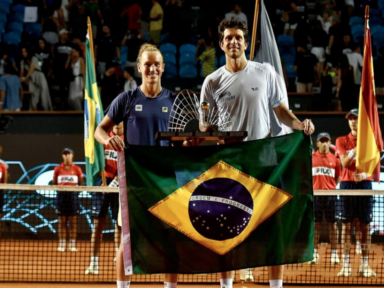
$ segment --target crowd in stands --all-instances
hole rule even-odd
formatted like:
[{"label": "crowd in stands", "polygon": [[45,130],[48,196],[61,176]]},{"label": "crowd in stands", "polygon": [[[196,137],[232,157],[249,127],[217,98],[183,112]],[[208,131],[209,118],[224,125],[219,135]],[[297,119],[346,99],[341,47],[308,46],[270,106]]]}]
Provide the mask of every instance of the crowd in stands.
[{"label": "crowd in stands", "polygon": [[[140,46],[147,42],[156,44],[163,53],[166,66],[164,74],[164,86],[172,90],[184,89],[199,90],[205,77],[226,62],[218,42],[217,26],[222,19],[236,18],[245,22],[251,30],[254,10],[254,1],[237,1],[219,4],[214,1],[190,0],[129,0],[121,1],[99,0],[0,0],[0,29],[1,51],[0,73],[1,109],[14,111],[25,110],[83,110],[83,97],[85,66],[85,39],[87,31],[87,16],[91,19],[98,85],[105,109],[120,92],[140,85],[141,81],[136,65],[136,59]],[[371,24],[377,92],[384,92],[384,80],[380,79],[384,72],[384,22],[382,16],[384,9],[384,0],[282,0],[278,1],[264,1],[272,23],[286,77],[287,88],[291,92],[307,92],[319,94],[325,100],[323,110],[347,111],[357,106],[358,92],[360,87],[364,33],[364,8],[367,3],[371,8]]]}]

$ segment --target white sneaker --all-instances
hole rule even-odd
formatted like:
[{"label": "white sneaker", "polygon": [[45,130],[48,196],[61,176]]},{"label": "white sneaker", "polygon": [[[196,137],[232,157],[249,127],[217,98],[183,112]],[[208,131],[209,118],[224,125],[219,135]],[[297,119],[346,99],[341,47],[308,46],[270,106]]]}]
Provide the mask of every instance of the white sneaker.
[{"label": "white sneaker", "polygon": [[355,254],[362,254],[361,246],[360,242],[359,244],[356,244],[355,250]]},{"label": "white sneaker", "polygon": [[314,252],[313,255],[313,260],[308,263],[312,264],[318,264],[319,258],[319,254],[318,252]]},{"label": "white sneaker", "polygon": [[339,264],[340,262],[340,260],[337,253],[332,253],[331,255],[331,259],[330,261],[332,265],[335,264]]},{"label": "white sneaker", "polygon": [[367,265],[361,264],[359,268],[359,274],[364,277],[376,277],[376,273]]},{"label": "white sneaker", "polygon": [[352,273],[351,267],[350,264],[344,264],[344,265],[341,270],[338,274],[337,276],[339,277],[343,276],[344,277],[350,277]]},{"label": "white sneaker", "polygon": [[59,246],[57,249],[58,252],[65,252],[66,251],[66,247],[64,246]]},{"label": "white sneaker", "polygon": [[70,248],[69,246],[69,251],[72,252],[77,252],[78,251],[76,247],[75,246],[71,246]]},{"label": "white sneaker", "polygon": [[86,271],[85,272],[86,275],[91,274],[93,274],[98,275],[99,273],[99,266],[97,265],[90,265]]}]

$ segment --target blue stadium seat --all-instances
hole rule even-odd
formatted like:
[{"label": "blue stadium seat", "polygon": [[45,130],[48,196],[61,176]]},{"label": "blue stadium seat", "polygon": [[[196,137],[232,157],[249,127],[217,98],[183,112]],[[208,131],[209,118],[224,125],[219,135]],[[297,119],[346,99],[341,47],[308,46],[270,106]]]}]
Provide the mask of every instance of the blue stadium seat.
[{"label": "blue stadium seat", "polygon": [[171,64],[176,65],[176,58],[175,54],[171,53],[170,53],[166,52],[168,53],[163,53],[164,61],[165,64],[166,62],[166,65]]},{"label": "blue stadium seat", "polygon": [[377,34],[372,37],[372,40],[375,45],[378,51],[381,47],[384,47],[384,34],[380,33]]},{"label": "blue stadium seat", "polygon": [[374,26],[372,27],[371,28],[371,34],[374,38],[375,37],[381,34],[382,35],[384,35],[384,26]]},{"label": "blue stadium seat", "polygon": [[19,4],[15,5],[13,5],[11,9],[12,13],[18,13],[24,15],[25,7],[25,5]]},{"label": "blue stadium seat", "polygon": [[7,32],[17,32],[22,33],[23,31],[23,24],[19,22],[8,22],[8,23],[6,27]]},{"label": "blue stadium seat", "polygon": [[0,0],[0,4],[4,3],[5,4],[11,5],[13,1],[14,0]]},{"label": "blue stadium seat", "polygon": [[1,0],[0,1],[0,13],[3,13],[8,14],[10,11],[10,4],[8,2],[4,2]]},{"label": "blue stadium seat", "polygon": [[180,67],[179,76],[182,78],[196,78],[198,74],[197,75],[197,70],[196,66],[192,65],[183,65]]},{"label": "blue stadium seat", "polygon": [[160,50],[163,54],[167,53],[171,53],[176,54],[177,52],[176,46],[174,44],[170,43],[165,43],[160,45]]},{"label": "blue stadium seat", "polygon": [[378,0],[378,5],[379,9],[381,9],[384,13],[383,9],[384,11],[384,1],[382,0]]},{"label": "blue stadium seat", "polygon": [[381,10],[376,8],[370,8],[370,17],[375,17],[373,16],[381,17]]},{"label": "blue stadium seat", "polygon": [[382,18],[380,17],[371,17],[369,20],[370,27],[371,26],[384,26],[384,22]]},{"label": "blue stadium seat", "polygon": [[180,51],[180,55],[187,53],[188,54],[195,54],[196,52],[196,46],[192,44],[183,44],[185,45],[181,45],[180,48],[179,53]]},{"label": "blue stadium seat", "polygon": [[[123,71],[125,69],[126,61],[127,61],[128,47],[125,45],[121,46],[120,47],[120,65]],[[27,31],[27,28],[26,29]]]},{"label": "blue stadium seat", "polygon": [[289,65],[285,65],[285,66],[287,73],[287,77],[290,78],[295,78],[297,77],[297,73],[293,70],[293,66],[295,65],[291,64],[287,64]]},{"label": "blue stadium seat", "polygon": [[293,36],[289,35],[288,35],[282,34],[284,35],[279,35],[277,38],[277,44],[280,45],[288,45],[286,46],[294,45],[294,40]]},{"label": "blue stadium seat", "polygon": [[2,33],[5,29],[6,22],[6,18],[2,18],[3,13],[2,15],[0,12],[0,31],[2,31]]},{"label": "blue stadium seat", "polygon": [[196,59],[195,54],[183,53],[185,54],[181,54],[179,60],[179,65],[187,65],[187,64],[196,66]]},{"label": "blue stadium seat", "polygon": [[219,63],[220,67],[225,65],[226,64],[226,60],[225,55],[224,53],[220,58]]},{"label": "blue stadium seat", "polygon": [[24,14],[17,13],[13,13],[9,15],[8,20],[10,22],[18,22],[23,23],[24,21]]},{"label": "blue stadium seat", "polygon": [[21,41],[21,34],[14,32],[7,32],[9,33],[5,33],[3,37],[3,43],[10,45],[18,45]]},{"label": "blue stadium seat", "polygon": [[355,25],[351,27],[351,34],[353,35],[355,33],[362,33],[360,32],[364,33],[365,28],[364,25]]},{"label": "blue stadium seat", "polygon": [[358,25],[358,24],[363,25],[365,24],[364,19],[363,17],[357,16],[352,16],[349,21],[349,25],[351,26]]},{"label": "blue stadium seat", "polygon": [[41,33],[41,24],[39,23],[26,23],[25,26],[25,31],[27,34],[37,36],[37,38],[40,37]]},{"label": "blue stadium seat", "polygon": [[164,69],[163,77],[168,78],[173,78],[177,77],[177,70],[176,66],[170,63],[167,63],[166,66],[165,71]]}]

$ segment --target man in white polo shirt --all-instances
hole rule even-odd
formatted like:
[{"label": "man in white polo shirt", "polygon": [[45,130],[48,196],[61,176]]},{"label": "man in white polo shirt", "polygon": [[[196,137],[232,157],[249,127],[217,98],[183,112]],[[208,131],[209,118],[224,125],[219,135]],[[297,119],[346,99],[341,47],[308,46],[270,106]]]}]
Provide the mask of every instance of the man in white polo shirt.
[{"label": "man in white polo shirt", "polygon": [[[248,45],[248,31],[244,22],[234,19],[222,21],[219,26],[220,47],[226,53],[226,65],[206,77],[202,88],[200,102],[207,102],[218,111],[229,111],[231,118],[231,126],[228,130],[237,131],[248,131],[248,136],[245,141],[261,139],[271,137],[272,133],[270,110],[272,109],[281,123],[295,130],[303,130],[307,134],[313,134],[314,126],[309,119],[300,122],[286,106],[286,99],[279,86],[276,72],[271,65],[247,61],[245,51]],[[283,266],[273,266],[269,268],[270,287],[278,288],[282,287]],[[232,272],[222,272],[220,282],[222,288],[233,288]],[[202,131],[206,130],[205,125],[200,125]]]}]

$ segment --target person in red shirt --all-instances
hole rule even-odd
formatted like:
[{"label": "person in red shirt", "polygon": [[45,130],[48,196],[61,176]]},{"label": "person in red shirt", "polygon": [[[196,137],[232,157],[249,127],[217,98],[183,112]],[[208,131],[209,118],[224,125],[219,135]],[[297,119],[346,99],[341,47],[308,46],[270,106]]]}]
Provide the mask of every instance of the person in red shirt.
[{"label": "person in red shirt", "polygon": [[[77,252],[76,244],[77,222],[77,216],[79,211],[78,198],[78,192],[57,192],[55,204],[56,204],[56,212],[58,216],[58,226],[59,246],[57,249],[58,252],[66,252],[66,228],[69,223],[69,237],[70,241],[69,250],[71,252]],[[78,186],[83,185],[83,173],[80,167],[72,163],[74,155],[73,150],[69,148],[65,148],[62,152],[63,163],[54,168],[53,185]]]},{"label": "person in red shirt", "polygon": [[[0,161],[0,183],[4,184],[7,183],[8,174],[7,167],[7,166],[4,162]],[[2,217],[3,213],[4,199],[3,192],[4,191],[0,190],[0,220]],[[1,231],[1,220],[0,222],[0,233]],[[1,145],[0,147],[0,151],[2,151]]]},{"label": "person in red shirt", "polygon": [[[336,189],[337,184],[340,180],[340,160],[335,155],[330,152],[331,138],[328,132],[318,133],[316,145],[318,149],[312,156],[312,165],[313,189],[322,190],[332,190]],[[328,222],[328,230],[330,231],[331,251],[331,264],[338,264],[340,261],[337,252],[337,231],[335,213],[336,196],[315,196],[314,199],[315,221],[315,248],[319,242],[321,226],[321,222],[323,218],[323,212],[325,212],[326,221]],[[314,250],[314,256],[312,263],[317,264],[319,259],[320,258],[316,247]]]},{"label": "person in red shirt", "polygon": [[[112,217],[115,223],[115,233],[114,237],[116,253],[117,253],[120,245],[121,229],[117,224],[117,220],[119,205],[119,193],[92,193],[92,209],[91,214],[94,219],[94,228],[91,240],[91,264],[85,272],[85,274],[99,274],[99,269],[98,260],[100,252],[100,245],[102,236],[102,232],[105,224],[105,220],[108,213],[108,208],[111,207]],[[113,187],[118,187],[117,169],[117,152],[109,145],[104,145],[105,157],[105,169],[106,185]],[[115,125],[109,135],[111,137],[118,135],[123,141],[124,139],[123,121],[119,125]],[[96,186],[103,186],[102,177],[98,177]]]},{"label": "person in red shirt", "polygon": [[[358,218],[360,223],[360,228],[362,235],[361,243],[363,244],[361,264],[358,272],[364,277],[376,277],[376,273],[369,267],[369,244],[371,244],[370,233],[370,223],[372,220],[373,200],[373,196],[346,196],[341,198],[344,205],[343,218],[342,246],[343,252],[343,265],[342,269],[337,275],[347,277],[351,276],[350,252],[351,244],[351,228],[354,218]],[[340,189],[349,189],[372,190],[372,178],[367,176],[365,173],[360,173],[356,168],[356,151],[358,131],[358,109],[354,108],[346,115],[351,131],[348,135],[337,138],[336,143],[336,155],[340,158],[343,168],[341,178]]]},{"label": "person in red shirt", "polygon": [[141,22],[142,10],[139,4],[137,2],[139,1],[133,1],[129,7],[124,8],[123,12],[121,13],[121,17],[123,17],[127,14],[128,22],[128,31],[134,30],[141,30]]}]

